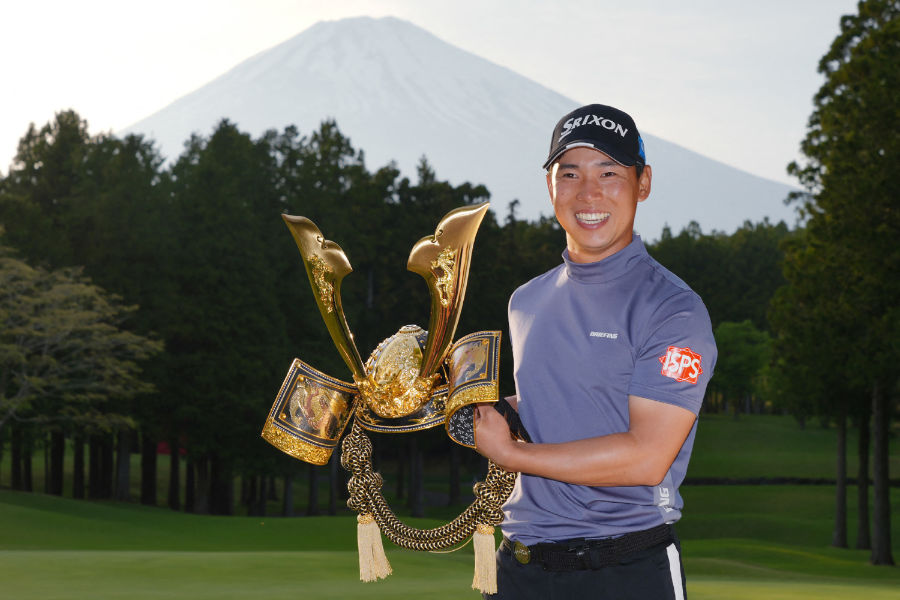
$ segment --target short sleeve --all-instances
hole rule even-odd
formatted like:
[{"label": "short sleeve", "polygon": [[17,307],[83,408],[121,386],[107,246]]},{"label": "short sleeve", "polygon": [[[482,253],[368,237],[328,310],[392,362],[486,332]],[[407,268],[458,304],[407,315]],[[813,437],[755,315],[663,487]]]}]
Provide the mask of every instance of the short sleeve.
[{"label": "short sleeve", "polygon": [[700,410],[707,385],[713,374],[717,356],[717,351],[708,312],[700,297],[689,290],[675,295],[664,301],[651,316],[643,329],[640,341],[635,347],[635,367],[628,391],[629,395],[634,395],[681,406],[697,414]]}]

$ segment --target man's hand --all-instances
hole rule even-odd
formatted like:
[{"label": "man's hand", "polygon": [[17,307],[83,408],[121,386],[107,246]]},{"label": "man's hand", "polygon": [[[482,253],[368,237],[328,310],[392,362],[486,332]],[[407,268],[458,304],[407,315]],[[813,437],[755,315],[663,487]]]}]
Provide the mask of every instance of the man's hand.
[{"label": "man's hand", "polygon": [[505,458],[514,448],[517,443],[505,419],[491,404],[478,404],[475,410],[475,429],[476,451],[488,458],[501,467],[506,468],[504,464]]}]

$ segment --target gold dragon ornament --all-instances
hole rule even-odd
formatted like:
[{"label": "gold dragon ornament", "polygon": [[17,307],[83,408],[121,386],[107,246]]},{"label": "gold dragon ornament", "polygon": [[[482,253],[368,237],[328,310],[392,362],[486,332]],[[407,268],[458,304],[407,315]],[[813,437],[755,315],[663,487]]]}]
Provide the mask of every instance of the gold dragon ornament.
[{"label": "gold dragon ornament", "polygon": [[488,593],[496,593],[493,527],[503,520],[501,507],[511,492],[517,477],[491,462],[485,480],[474,487],[475,501],[450,523],[427,531],[407,526],[396,517],[381,494],[382,477],[372,469],[372,442],[363,430],[393,433],[415,432],[443,424],[452,441],[474,449],[474,404],[498,401],[499,331],[475,332],[453,342],[465,294],[474,240],[489,203],[455,208],[440,220],[433,235],[424,237],[413,246],[407,268],[423,277],[430,289],[431,309],[428,330],[409,324],[378,345],[364,365],[354,342],[341,305],[340,287],[343,278],[353,270],[340,246],[326,239],[313,222],[303,217],[282,215],[299,248],[318,307],[338,351],[352,374],[353,384],[328,376],[295,358],[263,427],[262,437],[287,454],[312,464],[326,465],[349,420],[354,422],[342,444],[341,465],[350,471],[348,507],[357,512],[360,579],[371,582],[392,573],[381,541],[381,531],[398,546],[415,550],[439,551],[457,547],[472,536],[475,548],[475,574],[472,587]]}]

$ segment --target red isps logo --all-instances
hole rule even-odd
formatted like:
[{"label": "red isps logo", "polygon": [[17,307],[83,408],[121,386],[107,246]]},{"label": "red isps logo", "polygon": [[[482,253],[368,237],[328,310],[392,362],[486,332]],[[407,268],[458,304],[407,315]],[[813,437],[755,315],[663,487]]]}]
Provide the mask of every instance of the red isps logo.
[{"label": "red isps logo", "polygon": [[689,348],[684,348],[673,346],[669,346],[665,356],[659,357],[659,360],[662,364],[661,374],[677,381],[685,381],[693,384],[697,383],[699,375],[703,372],[701,365],[702,359],[701,355],[694,352]]}]

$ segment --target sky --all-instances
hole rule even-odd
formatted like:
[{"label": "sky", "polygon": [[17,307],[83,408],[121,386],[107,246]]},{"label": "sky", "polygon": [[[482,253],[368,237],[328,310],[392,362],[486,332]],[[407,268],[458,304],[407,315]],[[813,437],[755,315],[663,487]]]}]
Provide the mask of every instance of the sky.
[{"label": "sky", "polygon": [[293,37],[318,21],[358,16],[393,16],[410,21],[450,43],[523,75],[578,102],[615,105],[634,116],[639,129],[756,175],[796,185],[786,173],[787,163],[802,159],[799,149],[822,77],[817,72],[817,63],[839,31],[840,16],[856,12],[855,0],[649,0],[625,3],[602,0],[329,0],[158,0],[140,3],[117,0],[4,0],[0,25],[0,173],[7,174],[19,140],[33,122],[38,128],[52,120],[56,112],[72,108],[88,121],[91,134],[123,129],[219,76],[243,60]]}]

